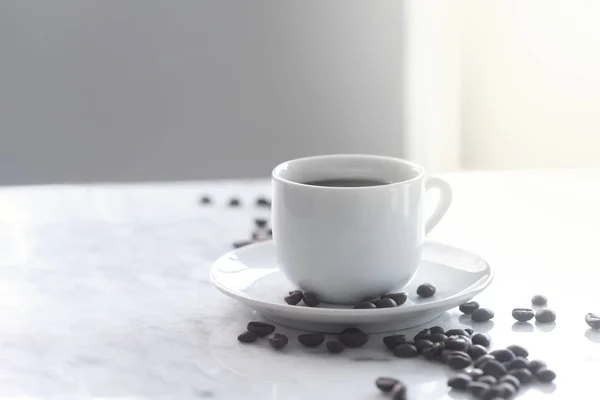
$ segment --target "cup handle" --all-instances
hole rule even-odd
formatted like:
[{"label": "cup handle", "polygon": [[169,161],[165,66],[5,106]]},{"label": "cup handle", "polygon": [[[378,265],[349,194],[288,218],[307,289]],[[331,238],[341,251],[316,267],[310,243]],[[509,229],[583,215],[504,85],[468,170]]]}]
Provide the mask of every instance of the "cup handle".
[{"label": "cup handle", "polygon": [[425,235],[427,235],[439,222],[449,209],[452,201],[452,190],[450,184],[446,181],[437,177],[427,177],[425,183],[425,189],[428,191],[435,188],[439,190],[440,194],[440,199],[434,210],[425,223]]}]

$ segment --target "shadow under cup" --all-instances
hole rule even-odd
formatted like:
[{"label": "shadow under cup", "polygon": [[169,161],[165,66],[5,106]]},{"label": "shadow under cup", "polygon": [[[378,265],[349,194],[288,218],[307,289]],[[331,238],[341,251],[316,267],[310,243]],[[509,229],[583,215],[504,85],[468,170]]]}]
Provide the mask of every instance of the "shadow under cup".
[{"label": "shadow under cup", "polygon": [[[273,194],[272,211],[273,237],[277,258],[286,276],[299,289],[313,292],[324,302],[340,304],[354,304],[362,300],[399,290],[408,284],[415,274],[421,259],[424,231],[422,199],[425,191],[423,169],[417,165],[397,158],[363,155],[336,155],[304,158],[283,163],[273,170]],[[306,184],[310,182],[324,180],[357,183],[353,186],[335,186]],[[358,185],[366,181],[374,182],[374,185]]]}]

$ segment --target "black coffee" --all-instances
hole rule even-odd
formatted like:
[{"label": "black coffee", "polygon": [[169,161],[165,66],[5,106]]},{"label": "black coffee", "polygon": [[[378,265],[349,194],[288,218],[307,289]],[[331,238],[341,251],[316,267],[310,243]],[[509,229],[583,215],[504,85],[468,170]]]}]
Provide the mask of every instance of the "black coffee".
[{"label": "black coffee", "polygon": [[358,187],[377,186],[386,185],[390,183],[385,181],[371,179],[353,178],[342,178],[338,179],[331,179],[317,180],[305,182],[303,184],[316,186],[335,187]]}]

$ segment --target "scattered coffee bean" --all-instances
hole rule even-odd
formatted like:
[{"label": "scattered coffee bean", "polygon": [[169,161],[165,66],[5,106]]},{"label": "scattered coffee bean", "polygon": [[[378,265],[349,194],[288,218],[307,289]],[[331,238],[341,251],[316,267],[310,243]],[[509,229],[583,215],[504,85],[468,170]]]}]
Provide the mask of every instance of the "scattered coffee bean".
[{"label": "scattered coffee bean", "polygon": [[271,324],[263,322],[257,321],[252,321],[247,324],[247,329],[248,331],[256,333],[258,337],[264,337],[274,332],[275,330],[275,326]]},{"label": "scattered coffee bean", "polygon": [[515,377],[511,375],[506,375],[502,377],[498,380],[499,385],[500,384],[505,384],[503,383],[510,384],[516,390],[520,389],[521,384],[519,380]]},{"label": "scattered coffee bean", "polygon": [[458,352],[454,351],[448,358],[446,362],[449,367],[456,370],[459,369],[463,369],[471,365],[472,361],[471,357],[467,353],[463,352]]},{"label": "scattered coffee bean", "polygon": [[383,338],[383,342],[385,345],[389,350],[393,350],[399,345],[406,342],[406,340],[405,335],[399,334],[395,335],[387,336]]},{"label": "scattered coffee bean", "polygon": [[460,311],[465,314],[471,314],[480,307],[479,303],[475,301],[471,301],[460,305],[459,308]]},{"label": "scattered coffee bean", "polygon": [[233,243],[233,247],[236,248],[240,248],[256,242],[252,240],[240,240],[242,241],[237,241]]},{"label": "scattered coffee bean", "polygon": [[532,309],[524,308],[514,308],[512,312],[512,317],[518,321],[521,322],[525,322],[530,320],[534,317],[535,313]]},{"label": "scattered coffee bean", "polygon": [[527,368],[529,364],[528,360],[526,358],[522,357],[517,357],[510,361],[506,364],[507,369],[511,370],[514,369]]},{"label": "scattered coffee bean", "polygon": [[488,353],[491,355],[497,360],[501,362],[507,362],[513,360],[515,357],[515,355],[511,350],[507,349],[498,349]]},{"label": "scattered coffee bean", "polygon": [[466,331],[471,337],[474,333],[474,330],[470,328],[466,328],[468,329],[465,329],[465,333]]},{"label": "scattered coffee bean", "polygon": [[237,337],[240,342],[244,343],[248,343],[255,342],[256,341],[258,337],[256,333],[249,331],[245,331]]},{"label": "scattered coffee bean", "polygon": [[382,298],[389,298],[393,300],[396,304],[398,307],[406,302],[408,297],[407,293],[403,292],[399,292],[397,293],[392,293],[382,296]]},{"label": "scattered coffee bean", "polygon": [[[443,327],[439,326],[434,326],[430,328],[429,327],[430,334],[434,334],[439,333],[445,334],[445,331]],[[449,335],[447,334],[447,336],[451,336]]]},{"label": "scattered coffee bean", "polygon": [[449,379],[447,383],[449,387],[459,390],[466,390],[469,383],[473,380],[472,377],[467,374],[459,374]]},{"label": "scattered coffee bean", "polygon": [[515,356],[519,357],[523,357],[525,358],[529,356],[529,354],[527,350],[523,347],[518,345],[511,345],[507,347],[507,349],[513,352]]},{"label": "scattered coffee bean", "polygon": [[490,375],[483,375],[477,379],[477,381],[486,383],[491,386],[496,385],[498,381],[494,376]]},{"label": "scattered coffee bean", "polygon": [[378,389],[385,393],[387,393],[391,392],[394,387],[398,382],[399,384],[399,380],[389,377],[380,377],[376,379],[375,384]]},{"label": "scattered coffee bean", "polygon": [[271,201],[266,198],[262,197],[258,197],[256,200],[256,206],[263,207],[270,207],[271,205]]},{"label": "scattered coffee bean", "polygon": [[379,308],[392,308],[397,307],[397,305],[395,301],[393,299],[389,298],[382,298],[376,303],[376,307]]},{"label": "scattered coffee bean", "polygon": [[533,373],[537,373],[540,369],[548,367],[544,361],[538,360],[530,360],[527,368]]},{"label": "scattered coffee bean", "polygon": [[415,346],[419,352],[420,354],[425,349],[433,346],[434,343],[431,341],[427,339],[419,339],[416,343],[415,341]]},{"label": "scattered coffee bean", "polygon": [[212,202],[211,196],[205,195],[201,197],[201,203],[204,204],[211,204]]},{"label": "scattered coffee bean", "polygon": [[314,294],[310,292],[304,292],[303,295],[303,301],[306,306],[311,307],[315,307],[319,305],[320,303],[318,297]]},{"label": "scattered coffee bean", "polygon": [[600,316],[599,314],[591,313],[587,313],[585,317],[585,320],[589,327],[595,330],[600,330]]},{"label": "scattered coffee bean", "polygon": [[415,342],[419,340],[420,339],[430,339],[428,338],[432,335],[431,334],[429,329],[424,329],[420,331],[415,335],[414,340]]},{"label": "scattered coffee bean", "polygon": [[556,373],[551,370],[546,368],[541,368],[535,374],[538,379],[542,382],[548,383],[553,381],[556,377]]},{"label": "scattered coffee bean", "polygon": [[410,358],[415,357],[418,355],[418,351],[416,347],[411,344],[405,343],[397,346],[394,350],[394,355],[397,357],[406,358]]},{"label": "scattered coffee bean", "polygon": [[352,308],[357,309],[373,309],[377,308],[375,304],[372,303],[367,301],[363,301],[363,302],[358,303]]},{"label": "scattered coffee bean", "polygon": [[288,343],[288,338],[287,336],[283,334],[275,333],[272,337],[268,339],[270,344],[274,349],[279,350],[286,346]]},{"label": "scattered coffee bean", "polygon": [[495,360],[496,359],[492,356],[488,354],[487,354],[483,356],[482,356],[475,360],[474,365],[474,367],[478,368],[482,368],[487,362],[491,360]]},{"label": "scattered coffee bean", "polygon": [[339,341],[328,341],[326,344],[327,349],[330,353],[334,354],[338,354],[345,350],[345,345]]},{"label": "scattered coffee bean", "polygon": [[494,359],[486,362],[481,366],[481,370],[482,369],[486,375],[491,375],[498,379],[503,376],[507,374],[507,368],[500,362]]},{"label": "scattered coffee bean", "polygon": [[518,389],[516,388],[511,384],[507,382],[503,383],[500,383],[496,386],[503,389],[503,395],[499,398],[504,399],[509,399],[515,396]]},{"label": "scattered coffee bean", "polygon": [[477,397],[479,397],[484,391],[489,390],[490,386],[487,384],[483,382],[475,381],[473,381],[468,384],[467,389],[471,394]]},{"label": "scattered coffee bean", "polygon": [[356,348],[361,347],[367,343],[368,339],[368,335],[357,328],[347,328],[342,331],[339,335],[339,339],[341,343],[350,348]]},{"label": "scattered coffee bean", "polygon": [[294,290],[289,292],[288,296],[284,297],[284,300],[287,304],[292,305],[296,305],[301,302],[303,298],[303,294],[302,291],[298,290]]},{"label": "scattered coffee bean", "polygon": [[548,301],[547,297],[546,297],[542,295],[536,295],[534,296],[533,296],[531,301],[533,305],[538,306],[544,306],[546,305]]},{"label": "scattered coffee bean", "polygon": [[229,206],[232,207],[237,207],[241,205],[241,203],[240,199],[236,198],[231,198],[229,202]]},{"label": "scattered coffee bean", "polygon": [[477,380],[479,378],[484,375],[484,374],[482,370],[477,368],[473,368],[467,373],[473,380]]},{"label": "scattered coffee bean", "polygon": [[393,388],[390,394],[392,400],[406,400],[406,396],[407,392],[406,386],[401,382],[398,382]]},{"label": "scattered coffee bean", "polygon": [[536,321],[540,323],[550,323],[555,321],[556,319],[556,314],[553,310],[549,309],[545,308],[547,309],[543,309],[536,312],[535,317]]},{"label": "scattered coffee bean", "polygon": [[455,336],[453,335],[461,336],[465,336],[469,337],[470,336],[469,334],[466,330],[462,329],[451,329],[447,331],[444,333],[448,336]]},{"label": "scattered coffee bean", "polygon": [[447,349],[460,351],[467,352],[470,346],[468,342],[458,337],[454,338],[454,336],[452,339],[448,338],[446,342],[446,347]]},{"label": "scattered coffee bean", "polygon": [[487,349],[484,347],[480,345],[470,345],[467,351],[473,360],[476,360],[483,356],[487,355]]},{"label": "scattered coffee bean", "polygon": [[428,298],[434,296],[436,292],[436,287],[431,284],[427,283],[423,284],[421,284],[417,289],[417,294],[419,297]]},{"label": "scattered coffee bean", "polygon": [[516,377],[520,382],[522,385],[531,382],[533,379],[533,374],[529,369],[525,368],[519,368],[521,369],[517,369],[508,371],[509,374]]},{"label": "scattered coffee bean", "polygon": [[478,309],[474,311],[471,315],[471,320],[475,322],[485,322],[490,320],[494,318],[494,313],[491,309],[487,308],[478,308]]},{"label": "scattered coffee bean", "polygon": [[263,218],[256,218],[255,217],[254,222],[256,226],[256,227],[260,228],[264,228],[267,224],[267,219]]},{"label": "scattered coffee bean", "polygon": [[428,339],[435,343],[438,342],[442,342],[447,340],[448,338],[445,334],[439,333],[435,333],[437,334],[431,334]]},{"label": "scattered coffee bean", "polygon": [[483,333],[478,333],[473,335],[471,339],[473,344],[477,344],[485,347],[489,347],[491,343],[491,339],[490,338],[487,334]]},{"label": "scattered coffee bean", "polygon": [[325,335],[321,333],[311,333],[307,334],[300,334],[298,337],[298,341],[303,345],[307,347],[316,347],[320,345],[324,342],[325,338]]}]

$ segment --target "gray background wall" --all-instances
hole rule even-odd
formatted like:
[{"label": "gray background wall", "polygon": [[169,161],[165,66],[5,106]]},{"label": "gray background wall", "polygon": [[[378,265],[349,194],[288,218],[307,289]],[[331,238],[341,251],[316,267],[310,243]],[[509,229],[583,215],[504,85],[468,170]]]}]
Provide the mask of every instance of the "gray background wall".
[{"label": "gray background wall", "polygon": [[288,158],[328,152],[363,152],[406,156],[403,129],[403,6],[401,1],[331,0],[327,1],[153,0],[2,0],[0,4],[0,184],[94,181],[184,179],[267,175],[274,164]]}]

